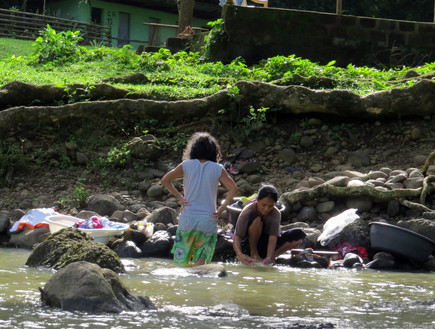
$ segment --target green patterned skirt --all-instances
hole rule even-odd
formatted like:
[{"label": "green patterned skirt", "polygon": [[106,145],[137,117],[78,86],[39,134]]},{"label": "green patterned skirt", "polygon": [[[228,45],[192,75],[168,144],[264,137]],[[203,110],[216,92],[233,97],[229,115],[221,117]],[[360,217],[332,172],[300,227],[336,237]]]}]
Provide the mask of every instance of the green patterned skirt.
[{"label": "green patterned skirt", "polygon": [[195,230],[185,231],[181,230],[177,230],[174,244],[171,252],[174,254],[174,261],[178,263],[187,265],[189,264],[193,264],[200,259],[205,259],[205,264],[210,263],[214,254],[217,238],[217,233],[206,233]]}]

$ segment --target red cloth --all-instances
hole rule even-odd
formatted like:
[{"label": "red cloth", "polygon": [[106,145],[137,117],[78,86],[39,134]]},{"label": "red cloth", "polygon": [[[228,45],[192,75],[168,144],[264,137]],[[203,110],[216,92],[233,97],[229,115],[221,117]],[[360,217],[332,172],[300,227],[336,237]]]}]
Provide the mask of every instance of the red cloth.
[{"label": "red cloth", "polygon": [[357,246],[348,242],[343,242],[337,246],[336,250],[339,254],[341,258],[345,258],[343,257],[348,253],[352,253],[356,254],[362,258],[368,258],[368,254],[366,250],[366,248]]},{"label": "red cloth", "polygon": [[25,226],[26,227],[30,229],[33,229],[41,227],[49,227],[49,224],[44,222],[38,223],[34,225],[33,225],[28,222],[20,222],[18,225],[16,230],[19,231],[23,230]]}]

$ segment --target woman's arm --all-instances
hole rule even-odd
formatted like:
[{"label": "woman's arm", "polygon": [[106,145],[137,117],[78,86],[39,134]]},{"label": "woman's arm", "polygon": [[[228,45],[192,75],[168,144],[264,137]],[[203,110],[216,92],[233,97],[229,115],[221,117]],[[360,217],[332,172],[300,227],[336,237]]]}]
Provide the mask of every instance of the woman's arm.
[{"label": "woman's arm", "polygon": [[236,184],[232,178],[225,169],[222,169],[222,172],[219,181],[227,188],[228,192],[224,201],[218,208],[216,212],[214,213],[214,217],[218,218],[222,212],[226,209],[229,204],[233,202],[233,200],[236,195],[238,191],[238,188]]},{"label": "woman's arm", "polygon": [[183,177],[183,171],[182,164],[179,164],[179,165],[164,175],[161,180],[161,184],[171,193],[175,196],[182,206],[189,205],[189,203],[185,200],[183,195],[177,190],[173,184],[174,181],[179,178]]},{"label": "woman's arm", "polygon": [[241,240],[240,236],[236,235],[234,235],[233,246],[234,252],[235,250],[236,255],[240,262],[246,265],[248,265],[253,262],[254,262],[254,258],[251,257],[243,253],[241,247]]}]

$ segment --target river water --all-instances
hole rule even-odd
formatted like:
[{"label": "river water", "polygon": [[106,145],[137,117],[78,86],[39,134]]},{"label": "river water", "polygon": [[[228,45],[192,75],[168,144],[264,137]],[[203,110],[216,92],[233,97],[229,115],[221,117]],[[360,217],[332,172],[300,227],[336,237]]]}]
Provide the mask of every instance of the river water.
[{"label": "river water", "polygon": [[228,276],[220,278],[213,275],[200,277],[175,267],[173,261],[160,259],[129,259],[138,267],[120,275],[122,280],[133,294],[149,296],[158,307],[158,311],[126,312],[119,314],[88,315],[84,313],[64,311],[41,306],[39,289],[54,274],[50,270],[29,268],[24,265],[31,251],[16,249],[0,249],[0,328],[107,328],[116,329],[139,328],[226,328],[290,328],[296,323],[303,325],[322,323],[331,323],[337,328],[413,328],[435,328],[435,273],[418,273],[316,269],[298,269],[285,266],[263,267],[248,267],[238,264],[225,264]]}]

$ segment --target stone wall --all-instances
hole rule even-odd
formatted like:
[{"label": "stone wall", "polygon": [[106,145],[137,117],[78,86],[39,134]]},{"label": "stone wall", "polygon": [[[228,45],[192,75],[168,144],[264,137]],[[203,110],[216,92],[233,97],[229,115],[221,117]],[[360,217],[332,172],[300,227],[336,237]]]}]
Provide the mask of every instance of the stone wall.
[{"label": "stone wall", "polygon": [[351,63],[355,65],[386,66],[391,67],[404,65],[409,66],[415,66],[430,62],[435,61],[435,24],[431,23],[414,22],[341,15],[285,9],[254,7],[224,6],[222,14],[225,24],[226,37],[216,41],[211,50],[213,60],[229,61],[239,56],[243,57],[250,64],[257,62],[262,59],[279,55],[295,55],[325,64],[335,59],[340,67]]}]

